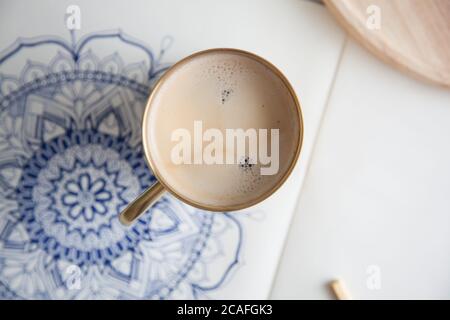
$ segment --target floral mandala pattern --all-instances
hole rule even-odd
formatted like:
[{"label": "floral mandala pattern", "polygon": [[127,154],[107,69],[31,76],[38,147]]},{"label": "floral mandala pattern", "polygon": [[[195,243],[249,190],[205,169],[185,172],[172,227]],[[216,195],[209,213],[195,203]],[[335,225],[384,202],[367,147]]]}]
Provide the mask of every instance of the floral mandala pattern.
[{"label": "floral mandala pattern", "polygon": [[82,215],[86,221],[93,221],[95,214],[105,215],[107,211],[105,203],[112,199],[111,193],[105,190],[106,183],[104,178],[97,178],[94,182],[91,182],[91,177],[88,173],[84,173],[79,176],[77,182],[72,179],[66,182],[65,187],[65,193],[62,197],[62,203],[66,206],[70,207],[68,215],[73,219],[76,220]]},{"label": "floral mandala pattern", "polygon": [[[140,144],[140,119],[146,99],[153,83],[169,66],[160,62],[171,41],[163,39],[161,53],[157,56],[148,47],[118,31],[89,34],[77,41],[73,33],[71,43],[52,37],[21,39],[0,55],[0,298],[5,299],[122,299],[151,298],[155,299],[198,298],[206,297],[222,285],[238,262],[242,238],[241,222],[228,213],[214,214],[188,206],[166,195],[127,229],[119,223],[117,215],[136,196],[155,181],[145,161]],[[25,47],[32,51],[48,46],[50,60],[42,62],[27,62],[20,67],[18,60]],[[122,43],[117,52],[104,56],[94,53],[99,39]],[[131,49],[140,51],[144,61],[129,63]],[[4,74],[4,65],[13,62],[21,74]]]}]

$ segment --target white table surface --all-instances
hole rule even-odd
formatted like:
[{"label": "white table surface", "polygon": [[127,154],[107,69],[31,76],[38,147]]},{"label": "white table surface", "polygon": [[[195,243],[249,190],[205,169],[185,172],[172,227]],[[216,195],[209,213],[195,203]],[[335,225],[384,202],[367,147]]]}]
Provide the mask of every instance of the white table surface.
[{"label": "white table surface", "polygon": [[284,255],[272,293],[272,298],[307,299],[333,299],[326,282],[340,277],[355,299],[430,299],[450,299],[450,92],[409,78],[379,61],[349,38],[345,46],[307,175],[293,221]]}]

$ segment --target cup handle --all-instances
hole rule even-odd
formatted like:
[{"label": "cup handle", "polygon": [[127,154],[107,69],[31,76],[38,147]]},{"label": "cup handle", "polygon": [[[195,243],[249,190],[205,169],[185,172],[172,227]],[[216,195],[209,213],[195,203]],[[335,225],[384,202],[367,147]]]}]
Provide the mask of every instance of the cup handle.
[{"label": "cup handle", "polygon": [[120,221],[123,225],[128,226],[130,225],[152,205],[160,198],[165,191],[164,186],[158,181],[148,188],[142,193],[134,200],[120,213],[119,218]]}]

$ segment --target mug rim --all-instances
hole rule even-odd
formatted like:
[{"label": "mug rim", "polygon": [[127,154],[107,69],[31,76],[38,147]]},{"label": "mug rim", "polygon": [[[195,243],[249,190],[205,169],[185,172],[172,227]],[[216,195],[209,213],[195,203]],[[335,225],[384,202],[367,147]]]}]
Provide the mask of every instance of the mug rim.
[{"label": "mug rim", "polygon": [[[273,64],[260,56],[251,52],[234,48],[212,48],[195,52],[181,59],[171,66],[158,80],[152,89],[143,112],[142,121],[142,142],[144,153],[144,157],[146,161],[157,181],[155,183],[160,183],[166,191],[185,203],[199,209],[216,212],[224,212],[242,210],[258,204],[271,196],[281,187],[291,174],[298,160],[303,143],[304,129],[303,116],[300,101],[291,84],[281,71]],[[213,53],[224,53],[233,53],[243,55],[251,59],[259,62],[268,67],[281,80],[288,90],[294,102],[299,126],[299,142],[296,147],[295,154],[291,161],[289,167],[283,174],[274,187],[263,193],[251,201],[241,204],[225,206],[208,206],[185,197],[169,186],[158,170],[157,166],[151,156],[147,141],[147,126],[145,124],[153,100],[158,90],[161,86],[170,76],[178,68],[191,60],[203,55]]]}]

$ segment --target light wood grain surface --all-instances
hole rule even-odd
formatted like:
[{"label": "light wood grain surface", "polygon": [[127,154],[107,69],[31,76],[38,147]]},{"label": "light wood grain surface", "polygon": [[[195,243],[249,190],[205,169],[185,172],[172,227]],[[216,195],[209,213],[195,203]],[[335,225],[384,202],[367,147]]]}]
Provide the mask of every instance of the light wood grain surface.
[{"label": "light wood grain surface", "polygon": [[[327,7],[340,23],[353,37],[381,59],[390,64],[419,78],[450,88],[450,0],[324,0]],[[377,14],[379,8],[380,23],[378,28],[372,23]]]}]

